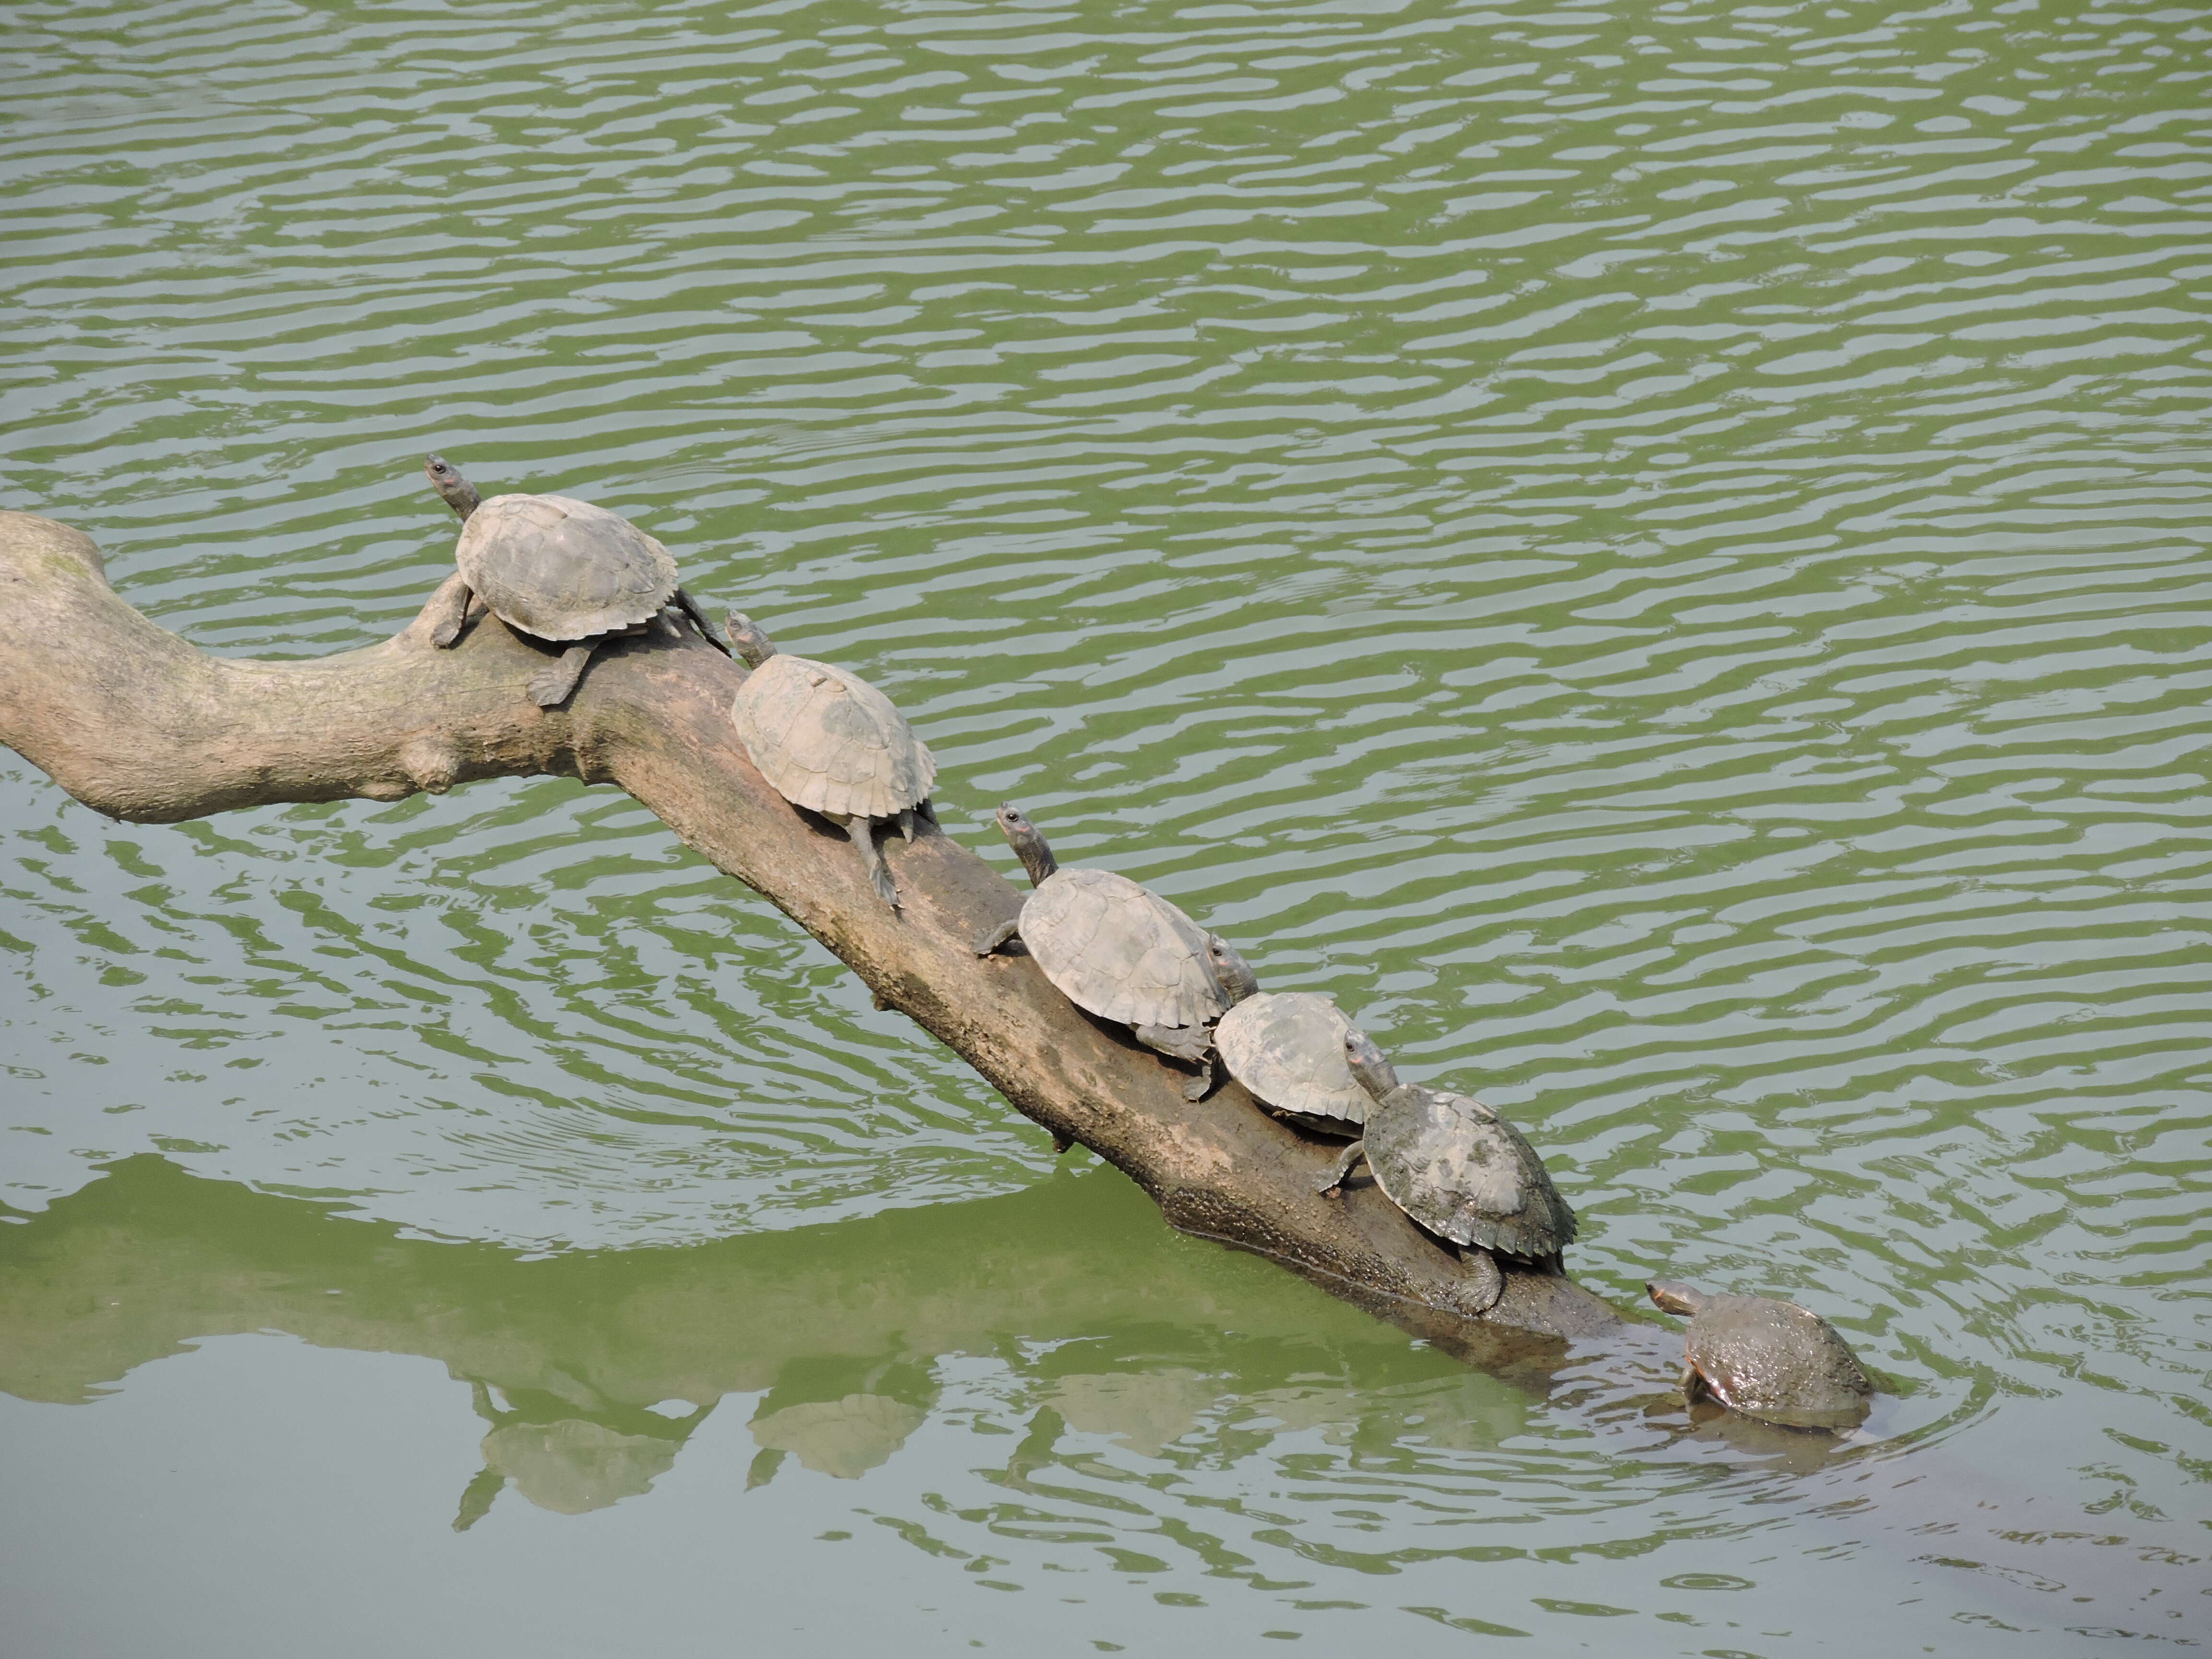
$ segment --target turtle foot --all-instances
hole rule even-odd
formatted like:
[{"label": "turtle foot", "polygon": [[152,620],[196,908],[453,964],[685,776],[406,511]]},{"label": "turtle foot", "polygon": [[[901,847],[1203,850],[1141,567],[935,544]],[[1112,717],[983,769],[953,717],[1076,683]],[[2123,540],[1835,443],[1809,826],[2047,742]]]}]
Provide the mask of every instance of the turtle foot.
[{"label": "turtle foot", "polygon": [[566,702],[575,690],[598,641],[594,641],[568,647],[555,663],[532,678],[526,688],[532,701],[542,708],[552,708]]}]

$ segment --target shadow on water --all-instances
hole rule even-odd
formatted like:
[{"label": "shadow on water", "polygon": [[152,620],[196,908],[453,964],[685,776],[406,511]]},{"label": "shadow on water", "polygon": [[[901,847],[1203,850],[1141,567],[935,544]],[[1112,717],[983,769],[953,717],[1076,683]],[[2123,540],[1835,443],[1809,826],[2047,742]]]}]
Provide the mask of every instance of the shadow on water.
[{"label": "shadow on water", "polygon": [[[544,1510],[581,1514],[647,1492],[726,1395],[757,1395],[751,1485],[767,1482],[788,1459],[820,1474],[853,1479],[888,1461],[939,1406],[939,1368],[953,1356],[984,1356],[1020,1380],[1033,1410],[1008,1477],[1047,1460],[1065,1429],[1105,1437],[1155,1459],[1208,1424],[1254,1450],[1280,1432],[1319,1427],[1354,1452],[1382,1456],[1403,1443],[1480,1450],[1528,1431],[1530,1409],[1547,1397],[1597,1424],[1637,1425],[1648,1451],[1687,1425],[1671,1384],[1672,1335],[1633,1328],[1600,1348],[1518,1339],[1480,1352],[1480,1372],[1249,1258],[1166,1232],[1135,1189],[1103,1169],[1069,1173],[1014,1194],[692,1246],[531,1257],[500,1247],[412,1237],[321,1204],[192,1176],[158,1157],[137,1156],[48,1210],[0,1231],[0,1387],[24,1400],[74,1404],[98,1399],[135,1368],[215,1334],[279,1330],[325,1347],[428,1356],[471,1384],[486,1466],[466,1487],[456,1525],[471,1525],[508,1483]],[[1693,1432],[1802,1472],[1850,1449],[1827,1437],[1709,1419]]]}]

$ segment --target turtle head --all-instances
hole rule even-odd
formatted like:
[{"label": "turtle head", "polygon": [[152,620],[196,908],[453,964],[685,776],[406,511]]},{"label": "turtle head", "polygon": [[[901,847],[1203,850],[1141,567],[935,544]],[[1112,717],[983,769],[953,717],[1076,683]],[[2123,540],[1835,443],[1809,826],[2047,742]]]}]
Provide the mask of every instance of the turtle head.
[{"label": "turtle head", "polygon": [[1021,860],[1035,886],[1040,885],[1058,870],[1057,861],[1044,837],[1017,807],[1005,802],[996,810],[997,824]]},{"label": "turtle head", "polygon": [[1348,1030],[1343,1042],[1346,1062],[1352,1076],[1376,1101],[1380,1102],[1400,1085],[1393,1066],[1370,1038],[1356,1028]]},{"label": "turtle head", "polygon": [[481,498],[476,488],[454,467],[441,456],[434,453],[426,457],[424,471],[433,488],[461,520],[465,521],[480,503]]},{"label": "turtle head", "polygon": [[1652,1302],[1664,1311],[1692,1317],[1708,1300],[1705,1294],[1685,1285],[1664,1281],[1650,1281],[1646,1285],[1647,1292]]},{"label": "turtle head", "polygon": [[1208,956],[1215,974],[1232,1006],[1258,994],[1260,988],[1255,972],[1245,957],[1217,934],[1208,933]]},{"label": "turtle head", "polygon": [[750,668],[757,670],[771,657],[776,654],[777,648],[763,629],[748,617],[732,611],[726,616],[726,628],[731,644],[736,653]]}]

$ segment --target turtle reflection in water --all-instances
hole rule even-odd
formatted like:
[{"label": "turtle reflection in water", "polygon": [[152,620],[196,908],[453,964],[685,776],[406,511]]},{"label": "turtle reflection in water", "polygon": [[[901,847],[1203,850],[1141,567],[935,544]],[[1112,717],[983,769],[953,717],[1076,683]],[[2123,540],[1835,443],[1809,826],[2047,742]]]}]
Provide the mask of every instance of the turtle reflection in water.
[{"label": "turtle reflection in water", "polygon": [[1576,1237],[1577,1221],[1529,1142],[1492,1109],[1469,1097],[1400,1083],[1389,1060],[1364,1033],[1353,1029],[1342,1040],[1347,1067],[1373,1099],[1362,1139],[1347,1147],[1317,1188],[1325,1196],[1336,1193],[1355,1164],[1364,1156],[1383,1194],[1425,1230],[1455,1249],[1471,1273],[1457,1299],[1467,1312],[1486,1312],[1503,1291],[1503,1279],[1492,1255],[1502,1255],[1545,1273],[1560,1273],[1563,1248]]},{"label": "turtle reflection in water", "polygon": [[1841,1431],[1854,1427],[1867,1416],[1873,1385],[1850,1349],[1828,1322],[1796,1304],[1760,1297],[1707,1293],[1676,1283],[1652,1282],[1646,1286],[1651,1300],[1664,1311],[1689,1316],[1682,1385],[1686,1402],[1708,1397],[1742,1415],[1786,1426]]},{"label": "turtle reflection in water", "polygon": [[976,955],[988,957],[1018,936],[1052,985],[1076,1006],[1101,1018],[1127,1024],[1139,1044],[1200,1068],[1183,1091],[1186,1099],[1200,1100],[1212,1085],[1213,1022],[1259,988],[1249,963],[1223,939],[1204,930],[1172,903],[1115,872],[1085,868],[1061,870],[1045,838],[1011,803],[999,807],[996,820],[1036,886],[1017,915],[984,935],[975,944]]},{"label": "turtle reflection in water", "polygon": [[440,455],[428,456],[424,470],[434,489],[463,521],[455,558],[465,584],[432,630],[433,645],[444,649],[459,641],[477,599],[512,629],[530,640],[566,647],[558,659],[529,680],[527,693],[540,708],[557,707],[573,693],[597,647],[608,638],[643,633],[657,620],[674,633],[663,609],[672,605],[688,617],[703,637],[727,653],[696,602],[679,586],[676,562],[663,545],[617,514],[566,496],[511,494],[483,500],[473,484]]}]

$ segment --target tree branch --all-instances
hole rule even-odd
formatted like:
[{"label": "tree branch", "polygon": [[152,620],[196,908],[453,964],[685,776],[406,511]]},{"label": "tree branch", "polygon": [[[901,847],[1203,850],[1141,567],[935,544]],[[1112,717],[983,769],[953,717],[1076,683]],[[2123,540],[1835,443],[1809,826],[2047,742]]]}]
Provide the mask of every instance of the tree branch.
[{"label": "tree branch", "polygon": [[1083,1143],[1136,1181],[1176,1228],[1269,1256],[1346,1298],[1449,1346],[1487,1352],[1504,1329],[1565,1337],[1598,1334],[1620,1322],[1611,1306],[1565,1278],[1508,1270],[1503,1297],[1478,1322],[1458,1310],[1464,1269],[1361,1177],[1331,1201],[1313,1190],[1335,1150],[1267,1117],[1233,1081],[1194,1106],[1182,1098],[1184,1074],[1068,1004],[1023,955],[978,959],[969,942],[1018,908],[1024,896],[976,855],[926,823],[910,848],[892,837],[884,848],[904,902],[895,913],[874,896],[843,834],[801,817],[752,768],[726,714],[745,671],[696,637],[645,636],[603,646],[567,708],[539,710],[523,688],[547,655],[488,619],[446,651],[428,639],[451,584],[403,631],[381,645],[305,663],[210,658],[151,623],[112,592],[93,543],[76,530],[33,515],[0,513],[0,738],[86,805],[113,818],[168,823],[248,805],[360,797],[387,801],[485,776],[557,774],[624,787],[716,867],[762,893],[850,966],[884,1006],[908,1013],[1048,1131]]}]

